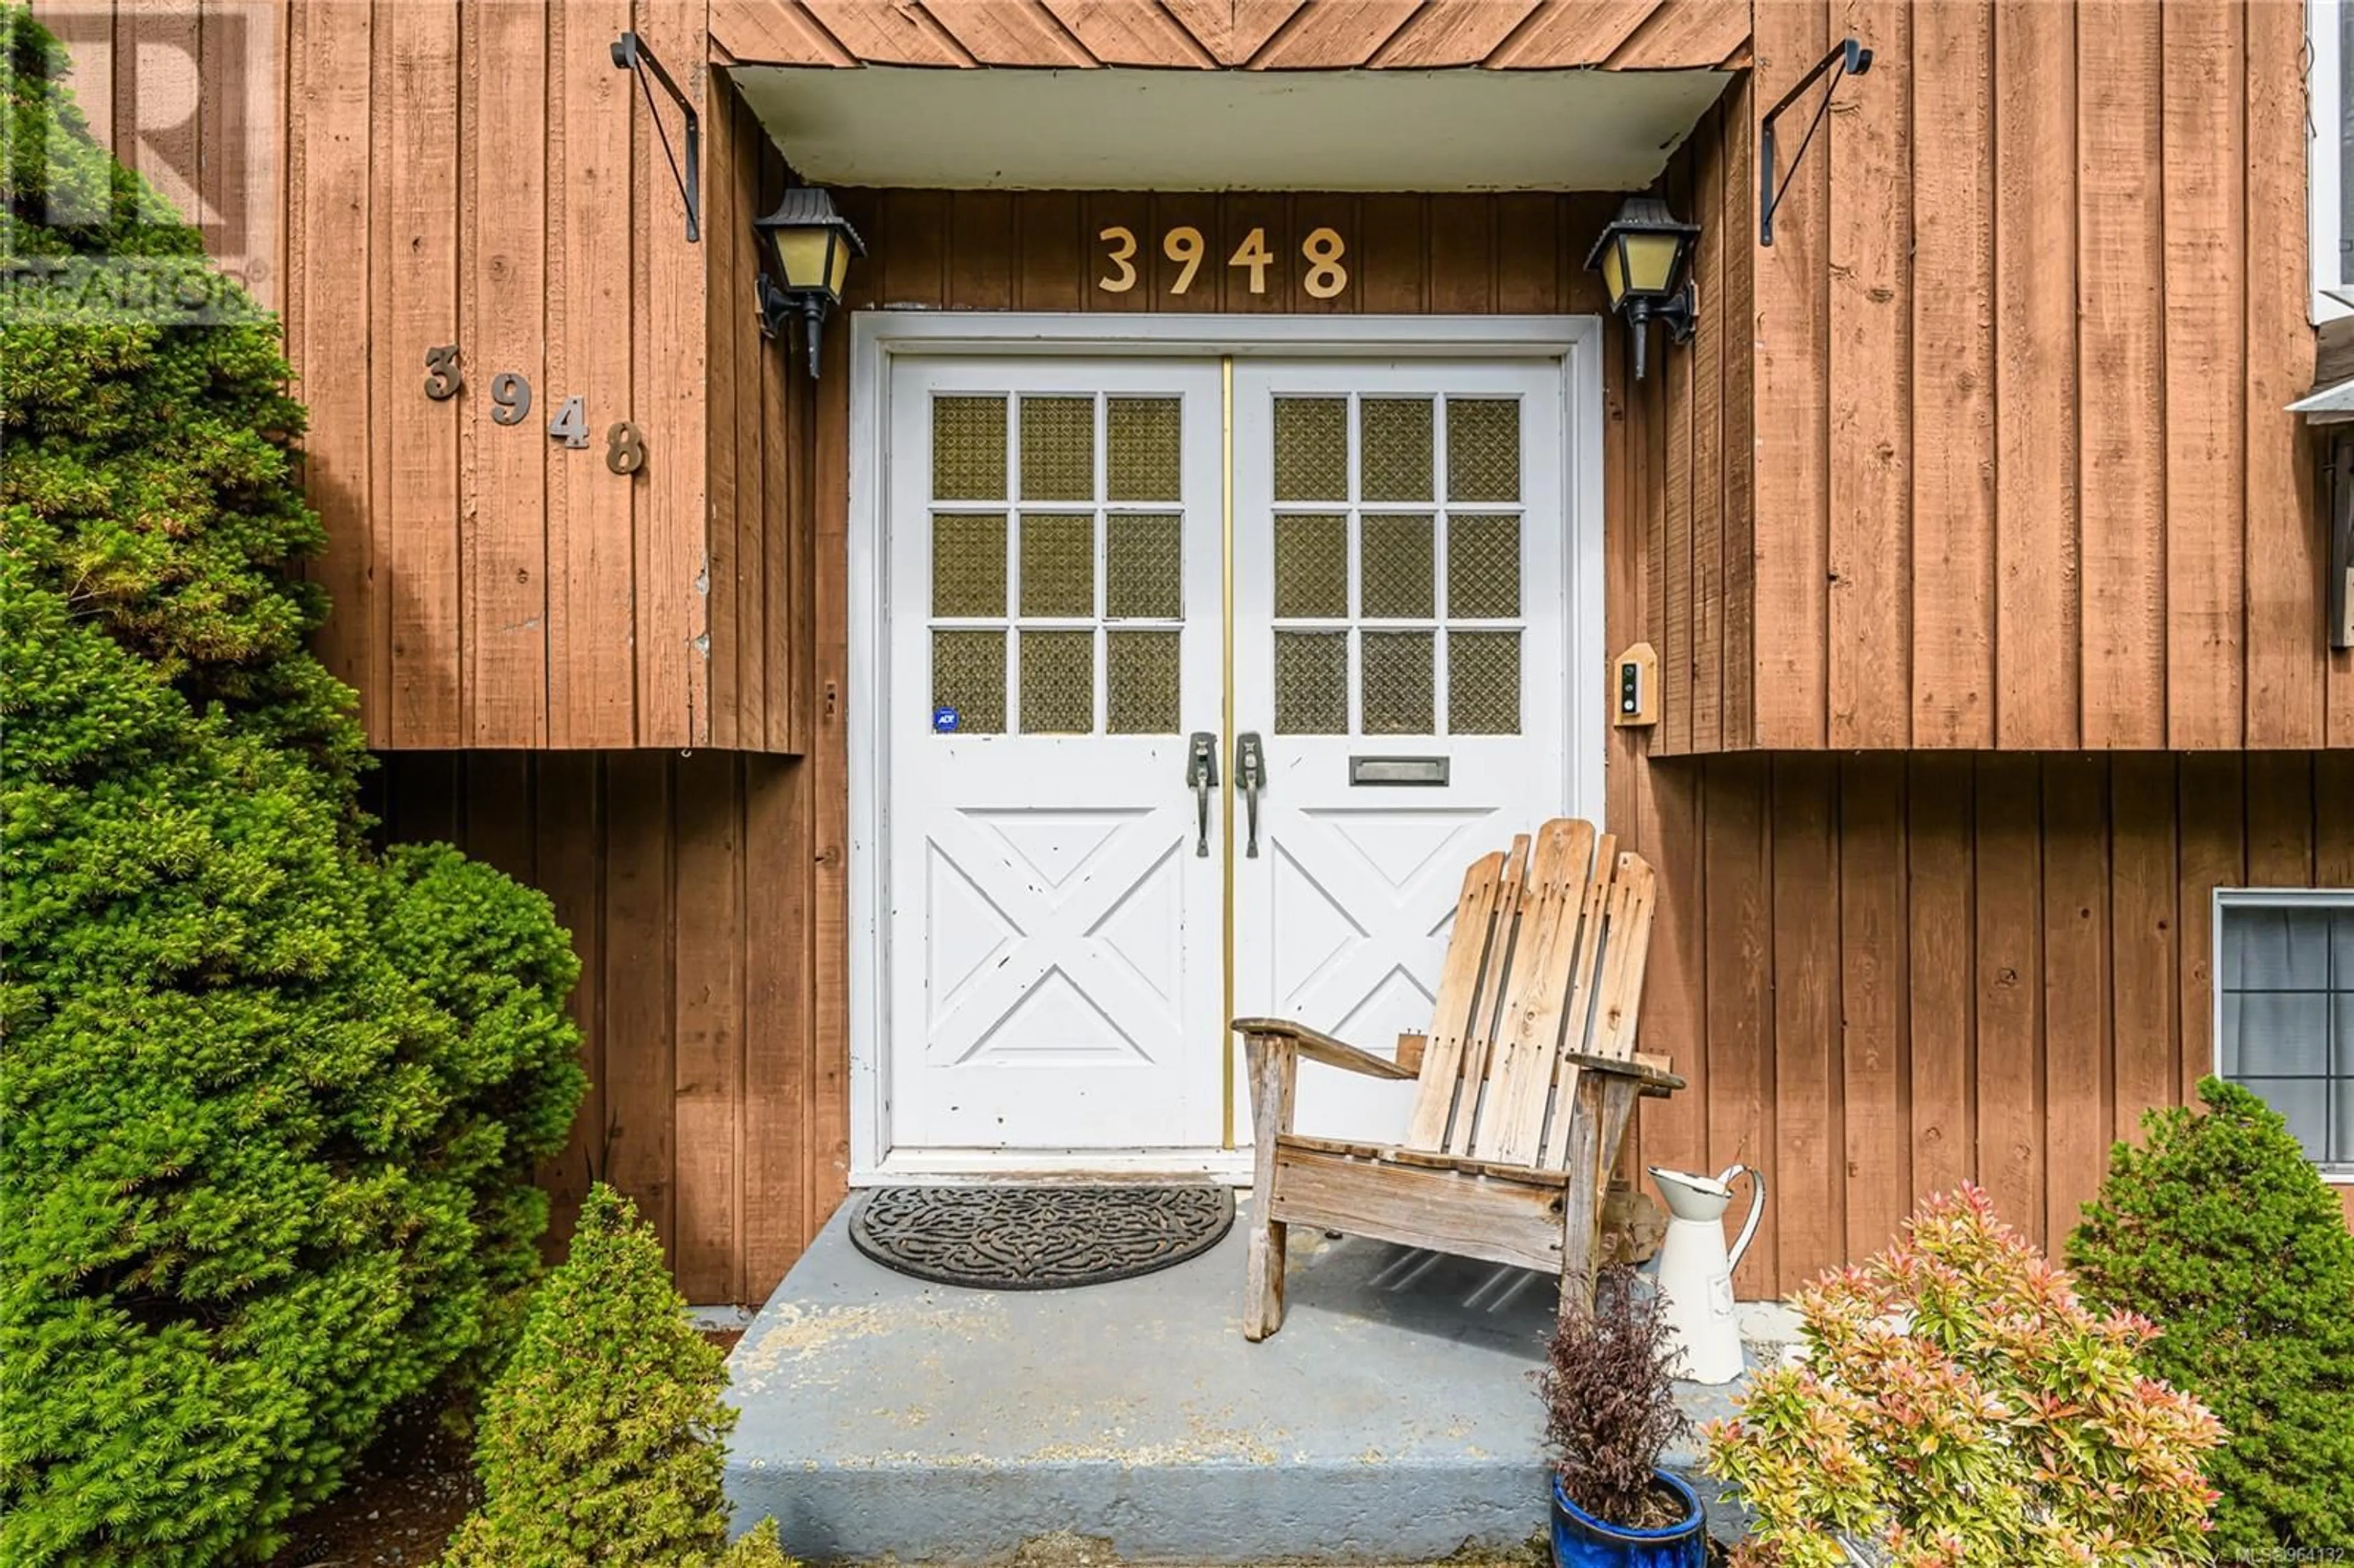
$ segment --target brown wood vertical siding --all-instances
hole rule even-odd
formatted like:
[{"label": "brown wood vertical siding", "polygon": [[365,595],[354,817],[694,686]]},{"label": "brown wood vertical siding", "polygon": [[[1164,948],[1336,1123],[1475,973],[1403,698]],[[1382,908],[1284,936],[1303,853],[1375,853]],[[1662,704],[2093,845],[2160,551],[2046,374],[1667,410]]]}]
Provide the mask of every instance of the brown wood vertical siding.
[{"label": "brown wood vertical siding", "polygon": [[[708,490],[744,450],[729,430],[706,442],[706,408],[722,408],[760,434],[760,404],[706,387],[706,356],[735,348],[734,323],[706,322],[705,264],[735,266],[741,193],[707,176],[705,202],[730,225],[726,246],[686,243],[681,196],[642,97],[608,53],[623,29],[640,31],[704,110],[716,154],[733,148],[739,121],[711,105],[706,0],[44,0],[37,12],[69,45],[75,93],[101,137],[217,232],[250,221],[270,238],[253,291],[282,313],[296,391],[311,410],[305,478],[329,538],[313,569],[335,605],[316,648],[332,671],[358,689],[369,743],[381,748],[588,748],[726,744],[783,751],[806,722],[783,706],[799,690],[790,657],[770,644],[766,579],[712,590],[711,570],[765,572],[771,510],[744,524],[755,536],[714,538]],[[642,429],[649,461],[634,479],[607,471],[607,428],[626,418]],[[457,344],[465,388],[448,402],[424,397],[426,348]],[[532,407],[514,427],[493,422],[492,380],[503,371],[528,378]],[[549,439],[548,424],[573,395],[583,397],[590,446],[568,450]],[[678,111],[663,99],[659,111],[676,149]]]},{"label": "brown wood vertical siding", "polygon": [[1736,1282],[1743,1298],[1786,1292],[1822,1268],[1879,1249],[1917,1197],[1973,1178],[1988,1187],[2006,1215],[2042,1245],[2058,1246],[2101,1179],[2112,1141],[2133,1136],[2145,1107],[2185,1102],[2212,1062],[2211,894],[2218,885],[2354,886],[2354,753],[2306,752],[2236,755],[1919,753],[1714,758],[1655,765],[1647,774],[1673,836],[1646,843],[1676,889],[1661,898],[1655,946],[1680,955],[1679,979],[1649,980],[1642,1029],[1648,1048],[1670,1052],[1692,1088],[1642,1111],[1640,1160],[1712,1171],[1735,1160],[1762,1166],[1773,1192],[1766,1220]]},{"label": "brown wood vertical siding", "polygon": [[806,760],[721,752],[530,753],[482,751],[392,755],[377,785],[387,837],[398,842],[449,842],[547,893],[583,963],[572,1007],[593,1087],[566,1151],[542,1171],[563,1233],[593,1176],[610,1180],[631,1195],[665,1240],[682,1291],[695,1303],[759,1302],[842,1198],[848,1169],[847,1065],[839,1027],[821,1030],[811,986],[822,936],[837,942],[811,895],[813,767]]},{"label": "brown wood vertical siding", "polygon": [[[736,650],[714,646],[707,583],[704,248],[685,242],[682,202],[642,97],[606,55],[613,37],[634,26],[700,101],[705,12],[701,1],[319,0],[292,7],[285,64],[291,250],[285,311],[298,392],[311,406],[309,486],[330,527],[330,548],[315,568],[336,604],[318,650],[358,690],[370,742],[380,747],[596,747],[716,743],[709,665]],[[465,389],[438,404],[422,396],[426,347],[457,343]],[[649,461],[634,479],[606,471],[607,429],[625,418],[642,429]],[[508,371],[529,380],[530,412],[511,427],[493,421],[493,378]],[[572,450],[549,439],[548,425],[572,396],[583,397],[590,446]],[[676,111],[661,107],[674,143]]]},{"label": "brown wood vertical siding", "polygon": [[[1755,445],[1720,449],[1749,462],[1755,515],[1721,509],[1713,525],[1748,547],[1682,568],[1684,498],[1670,490],[1660,651],[1668,673],[1661,754],[1743,749],[2220,750],[2354,747],[2354,655],[2327,652],[2316,453],[2284,406],[2309,386],[2302,7],[2281,1],[1780,0],[1755,7],[1753,115],[1850,34],[1875,49],[1871,74],[1850,81],[1789,185],[1770,249],[1755,245],[1753,148],[1702,134],[1682,157],[1694,216],[1726,233],[1723,290],[1754,291],[1754,329],[1728,334],[1714,358],[1720,384],[1743,376]],[[1722,632],[1681,613],[1723,581],[1729,599]],[[1815,105],[1812,95],[1783,120],[1783,174]],[[1747,582],[1720,577],[1735,556]]]},{"label": "brown wood vertical siding", "polygon": [[754,306],[757,277],[767,268],[751,224],[776,205],[785,188],[786,168],[775,146],[723,72],[713,72],[708,119],[705,238],[708,254],[708,495],[711,522],[708,588],[712,745],[800,755],[809,747],[811,731],[814,582],[809,483],[814,439],[811,387],[805,374],[787,374],[787,346],[764,338]]}]

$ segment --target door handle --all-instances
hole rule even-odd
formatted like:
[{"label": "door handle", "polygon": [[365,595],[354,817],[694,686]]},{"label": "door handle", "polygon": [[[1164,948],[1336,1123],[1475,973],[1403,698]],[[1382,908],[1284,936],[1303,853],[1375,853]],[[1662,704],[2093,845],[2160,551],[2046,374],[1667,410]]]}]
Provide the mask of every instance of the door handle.
[{"label": "door handle", "polygon": [[1195,791],[1197,809],[1197,857],[1205,858],[1210,854],[1208,840],[1211,814],[1210,793],[1218,782],[1216,761],[1217,736],[1214,732],[1193,732],[1190,738],[1185,783]]},{"label": "door handle", "polygon": [[1266,766],[1262,738],[1257,732],[1244,732],[1236,736],[1235,767],[1236,781],[1244,793],[1246,822],[1246,858],[1257,858],[1259,853],[1258,793],[1266,781]]}]

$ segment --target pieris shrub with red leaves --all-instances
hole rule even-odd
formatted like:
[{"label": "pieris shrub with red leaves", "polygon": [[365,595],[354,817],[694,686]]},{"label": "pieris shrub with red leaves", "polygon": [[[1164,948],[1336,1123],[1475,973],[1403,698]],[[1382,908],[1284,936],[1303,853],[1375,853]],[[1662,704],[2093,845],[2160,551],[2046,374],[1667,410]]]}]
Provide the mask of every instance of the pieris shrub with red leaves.
[{"label": "pieris shrub with red leaves", "polygon": [[2194,1399],[2143,1373],[2138,1356],[2157,1332],[2149,1321],[2124,1312],[2098,1315],[2084,1305],[2067,1277],[1997,1216],[1986,1192],[1970,1187],[1927,1202],[1890,1249],[1861,1266],[1831,1272],[1797,1293],[1807,1359],[1756,1375],[1732,1418],[1707,1428],[1709,1472],[1734,1486],[1754,1516],[1753,1536],[1735,1556],[1746,1568],[2031,1568],[2064,1564],[2170,1564],[2204,1559],[2212,1491],[2200,1463],[2223,1436],[2220,1423]]}]

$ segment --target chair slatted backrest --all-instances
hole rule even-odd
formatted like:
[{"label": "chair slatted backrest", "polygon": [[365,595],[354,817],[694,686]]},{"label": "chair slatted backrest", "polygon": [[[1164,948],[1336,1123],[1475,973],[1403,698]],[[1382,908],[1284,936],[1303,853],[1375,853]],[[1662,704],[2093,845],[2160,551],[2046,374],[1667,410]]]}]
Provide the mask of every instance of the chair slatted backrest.
[{"label": "chair slatted backrest", "polygon": [[1577,1071],[1563,1058],[1577,1052],[1625,1059],[1632,1054],[1654,896],[1654,875],[1649,863],[1581,820],[1556,819],[1472,864],[1463,883],[1405,1139],[1406,1148],[1507,1164],[1559,1170],[1565,1163]]}]

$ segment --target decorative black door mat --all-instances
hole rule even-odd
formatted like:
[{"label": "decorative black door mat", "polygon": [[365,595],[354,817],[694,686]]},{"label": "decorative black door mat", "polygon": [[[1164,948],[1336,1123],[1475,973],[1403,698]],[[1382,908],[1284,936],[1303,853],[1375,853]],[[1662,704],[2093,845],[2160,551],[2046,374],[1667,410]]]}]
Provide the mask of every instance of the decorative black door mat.
[{"label": "decorative black door mat", "polygon": [[862,1253],[890,1268],[928,1281],[983,1289],[1013,1290],[1059,1288],[1111,1282],[1167,1268],[1210,1249],[1227,1233],[1234,1216],[1234,1197],[1226,1187],[1194,1183],[1175,1185],[912,1186],[875,1188],[866,1194],[850,1220],[849,1235]]}]

